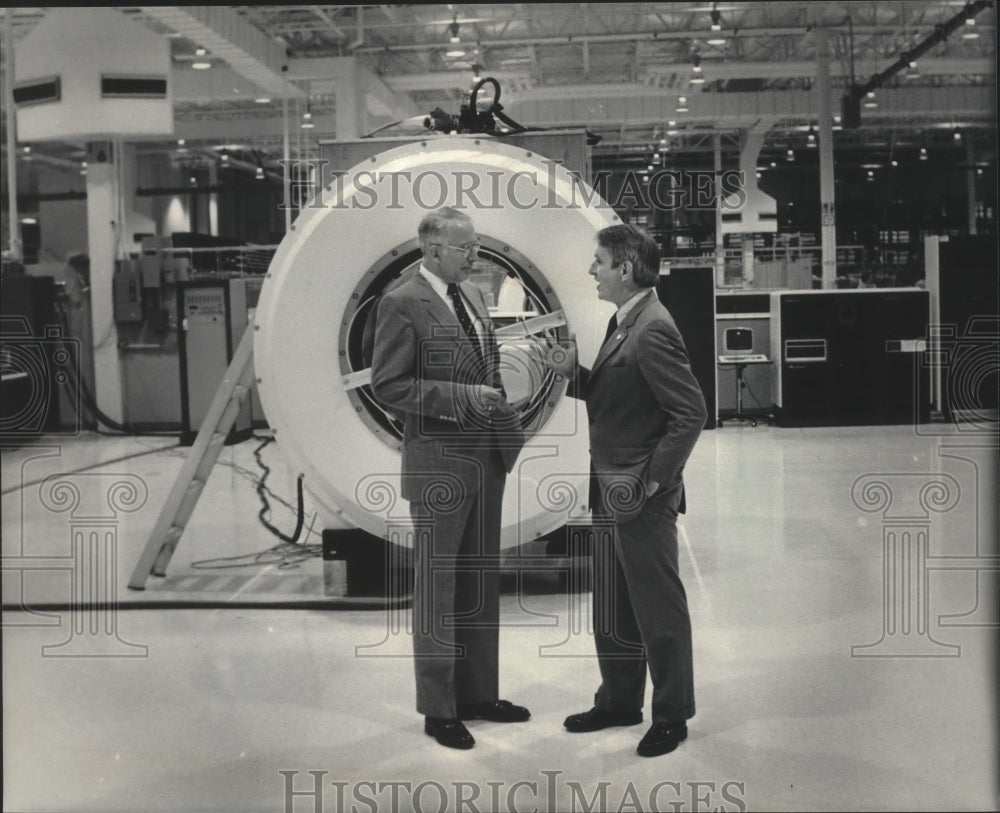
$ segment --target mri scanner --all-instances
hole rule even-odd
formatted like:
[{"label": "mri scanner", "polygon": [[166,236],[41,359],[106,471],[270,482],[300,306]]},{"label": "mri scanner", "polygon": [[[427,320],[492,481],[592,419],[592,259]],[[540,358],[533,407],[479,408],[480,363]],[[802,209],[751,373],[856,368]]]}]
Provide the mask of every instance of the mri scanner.
[{"label": "mri scanner", "polygon": [[412,544],[408,505],[400,496],[401,424],[374,401],[368,386],[373,319],[380,295],[412,274],[421,262],[416,229],[424,212],[451,204],[471,215],[482,243],[472,280],[482,287],[498,330],[504,386],[520,410],[529,438],[506,485],[500,546],[510,549],[555,531],[573,519],[586,517],[589,463],[586,413],[582,402],[566,395],[567,383],[537,362],[538,351],[559,352],[555,341],[575,338],[580,364],[591,367],[614,305],[599,301],[589,273],[597,230],[621,221],[579,176],[532,149],[481,136],[445,135],[407,143],[378,152],[319,188],[281,243],[267,273],[255,315],[253,355],[259,395],[277,443],[292,470],[301,475],[327,529],[359,529],[406,546]]}]

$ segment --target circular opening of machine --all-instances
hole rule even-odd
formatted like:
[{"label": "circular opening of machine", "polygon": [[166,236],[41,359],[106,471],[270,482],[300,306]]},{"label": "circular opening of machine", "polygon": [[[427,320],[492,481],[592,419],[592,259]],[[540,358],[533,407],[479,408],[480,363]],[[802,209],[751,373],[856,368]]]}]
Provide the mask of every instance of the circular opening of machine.
[{"label": "circular opening of machine", "polygon": [[[519,252],[486,235],[479,235],[480,249],[470,281],[482,290],[495,326],[501,330],[560,310],[558,299],[534,266]],[[420,266],[421,253],[414,239],[391,250],[364,274],[351,296],[351,304],[343,318],[340,341],[346,352],[341,358],[341,372],[349,381],[359,374],[358,381],[365,381],[363,374],[371,366],[377,308],[382,296],[410,278]],[[501,343],[501,372],[508,398],[517,408],[525,427],[541,427],[564,389],[554,375],[537,364],[536,355],[541,349],[568,337],[565,327],[542,330],[534,338],[506,339]],[[402,421],[374,399],[368,383],[348,388],[349,397],[361,408],[360,418],[376,436],[394,448],[402,438]]]}]

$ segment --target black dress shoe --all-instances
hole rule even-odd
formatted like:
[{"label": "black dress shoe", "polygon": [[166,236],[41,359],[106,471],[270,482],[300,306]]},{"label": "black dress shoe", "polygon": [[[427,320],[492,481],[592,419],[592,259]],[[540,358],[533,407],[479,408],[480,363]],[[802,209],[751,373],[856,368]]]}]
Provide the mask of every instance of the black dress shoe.
[{"label": "black dress shoe", "polygon": [[435,738],[439,744],[447,747],[459,749],[471,749],[475,743],[474,739],[460,720],[456,718],[443,718],[425,717],[425,733]]},{"label": "black dress shoe", "polygon": [[565,719],[564,726],[571,732],[578,733],[598,731],[611,726],[628,726],[642,723],[643,717],[641,710],[626,712],[609,711],[595,707],[586,712],[571,715]]},{"label": "black dress shoe", "polygon": [[471,703],[458,704],[457,709],[459,719],[464,720],[483,719],[495,722],[507,723],[527,721],[530,717],[530,712],[527,708],[515,705],[506,700],[498,700],[493,702]]},{"label": "black dress shoe", "polygon": [[665,754],[675,750],[678,746],[687,736],[687,727],[684,721],[668,723],[654,723],[640,742],[637,748],[637,753],[641,756],[650,757]]}]

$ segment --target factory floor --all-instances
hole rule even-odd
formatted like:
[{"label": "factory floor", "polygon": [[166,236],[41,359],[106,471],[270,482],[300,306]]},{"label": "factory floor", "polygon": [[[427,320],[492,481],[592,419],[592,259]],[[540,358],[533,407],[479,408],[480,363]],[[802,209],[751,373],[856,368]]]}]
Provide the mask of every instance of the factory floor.
[{"label": "factory floor", "polygon": [[[136,594],[126,583],[186,453],[169,438],[55,437],[3,450],[3,810],[8,811],[250,811],[497,810],[989,810],[998,806],[997,677],[997,462],[995,429],[928,424],[918,427],[791,428],[731,426],[703,433],[686,470],[689,513],[681,518],[681,561],[693,623],[697,708],[688,739],[673,754],[645,760],[634,753],[646,725],[573,735],[561,727],[564,716],[590,708],[599,675],[588,630],[589,595],[538,590],[502,595],[501,696],[531,708],[532,719],[522,724],[469,723],[477,744],[471,751],[445,750],[424,734],[415,706],[407,611],[324,606],[321,560],[231,559],[265,551],[278,541],[258,523],[256,441],[226,447],[170,566],[165,585]],[[288,534],[295,525],[295,482],[273,444],[260,454],[270,470],[271,522]],[[97,561],[72,556],[77,539],[104,540]],[[307,508],[303,543],[318,547],[318,531]]]}]

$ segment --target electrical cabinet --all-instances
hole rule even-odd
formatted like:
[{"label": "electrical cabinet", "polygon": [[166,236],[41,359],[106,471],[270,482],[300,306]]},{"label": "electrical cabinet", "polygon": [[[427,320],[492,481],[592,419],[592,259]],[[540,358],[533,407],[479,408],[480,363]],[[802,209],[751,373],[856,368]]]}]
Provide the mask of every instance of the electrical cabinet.
[{"label": "electrical cabinet", "polygon": [[[248,325],[246,280],[241,278],[213,280],[192,280],[178,284],[179,349],[181,376],[182,431],[181,442],[186,445],[192,444],[220,385],[237,346]],[[247,398],[242,405],[226,443],[241,441],[252,434],[251,399]]]},{"label": "electrical cabinet", "polygon": [[670,312],[684,341],[692,371],[702,390],[705,399],[708,416],[705,429],[715,428],[717,419],[715,308],[715,291],[714,268],[709,266],[695,267],[671,267],[663,265],[656,288],[660,300]]},{"label": "electrical cabinet", "polygon": [[926,421],[929,417],[928,372],[925,356],[929,314],[928,291],[917,289],[866,289],[849,291],[836,290],[775,292],[771,294],[771,355],[776,367],[773,397],[776,422],[786,426],[818,425],[895,424]]}]

